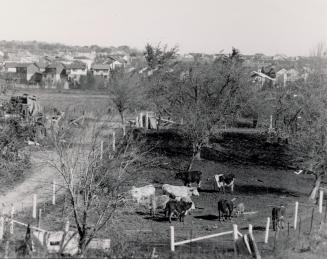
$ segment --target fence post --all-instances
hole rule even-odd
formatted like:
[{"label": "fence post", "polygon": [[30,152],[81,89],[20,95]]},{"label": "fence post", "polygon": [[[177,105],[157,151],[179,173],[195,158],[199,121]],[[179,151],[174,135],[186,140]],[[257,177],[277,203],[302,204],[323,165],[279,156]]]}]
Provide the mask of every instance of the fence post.
[{"label": "fence post", "polygon": [[65,232],[68,232],[69,231],[70,223],[68,219],[65,224]]},{"label": "fence post", "polygon": [[238,239],[238,229],[236,224],[233,224],[233,232],[234,248],[234,254],[236,258],[237,255],[237,245],[236,243]]},{"label": "fence post", "polygon": [[295,206],[294,221],[294,230],[296,230],[297,226],[298,211],[298,202],[295,202]]},{"label": "fence post", "polygon": [[323,199],[323,192],[324,191],[320,190],[319,201],[319,213],[322,213]]},{"label": "fence post", "polygon": [[52,191],[52,204],[55,205],[56,201],[56,196],[55,198],[56,194],[56,183],[54,179],[53,181],[53,185],[52,188],[53,186]]},{"label": "fence post", "polygon": [[122,128],[123,132],[123,136],[127,135],[126,134],[126,127],[123,123]]},{"label": "fence post", "polygon": [[256,259],[261,259],[261,256],[255,240],[254,238],[253,231],[253,227],[250,223],[249,225],[249,233],[250,239],[251,239],[253,244],[254,254]]},{"label": "fence post", "polygon": [[265,238],[264,242],[267,244],[268,243],[269,233],[270,221],[270,217],[267,217],[266,229],[265,234]]},{"label": "fence post", "polygon": [[115,151],[116,149],[116,148],[115,141],[116,143],[115,137],[115,133],[113,130],[112,135],[112,150]]},{"label": "fence post", "polygon": [[170,226],[170,247],[172,252],[176,251],[175,250],[175,237],[174,230],[174,226]]},{"label": "fence post", "polygon": [[32,216],[35,220],[36,218],[36,216],[37,212],[36,214],[37,199],[37,195],[35,194],[33,194],[33,207]]},{"label": "fence post", "polygon": [[142,111],[139,115],[140,117],[139,124],[140,128],[143,128],[143,114]]},{"label": "fence post", "polygon": [[13,204],[11,208],[10,224],[10,234],[13,234],[14,232],[14,223],[13,219],[14,221],[14,216],[15,210]]},{"label": "fence post", "polygon": [[139,128],[139,116],[136,116],[135,125],[136,128]]},{"label": "fence post", "polygon": [[149,120],[149,116],[148,112],[146,112],[145,119],[145,129],[147,130],[149,125],[148,120]]}]

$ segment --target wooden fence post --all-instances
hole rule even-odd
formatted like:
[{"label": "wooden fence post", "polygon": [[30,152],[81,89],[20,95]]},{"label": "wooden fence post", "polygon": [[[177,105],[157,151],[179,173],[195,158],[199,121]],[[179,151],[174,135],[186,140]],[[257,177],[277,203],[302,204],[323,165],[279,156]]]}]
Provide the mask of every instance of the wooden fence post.
[{"label": "wooden fence post", "polygon": [[0,240],[3,240],[4,228],[4,218],[2,215],[0,218]]},{"label": "wooden fence post", "polygon": [[298,202],[295,202],[295,206],[294,221],[294,230],[296,230],[297,226],[298,211]]},{"label": "wooden fence post", "polygon": [[138,128],[139,128],[139,116],[136,116],[135,123],[135,127]]},{"label": "wooden fence post", "polygon": [[113,131],[112,134],[112,149],[115,153],[116,148],[115,141],[116,143],[115,136],[115,131]]},{"label": "wooden fence post", "polygon": [[36,218],[36,216],[37,212],[36,214],[37,200],[37,195],[35,194],[33,194],[33,207],[32,216],[35,220]]},{"label": "wooden fence post", "polygon": [[124,125],[122,125],[123,135],[124,137],[126,134],[126,126]]},{"label": "wooden fence post", "polygon": [[65,224],[65,232],[68,232],[69,231],[70,223],[68,219]]},{"label": "wooden fence post", "polygon": [[140,116],[139,123],[140,128],[143,128],[143,113],[142,112],[138,115]]},{"label": "wooden fence post", "polygon": [[174,230],[174,226],[170,226],[170,247],[172,252],[176,251],[175,250],[175,237]]},{"label": "wooden fence post", "polygon": [[237,247],[238,233],[238,229],[236,224],[233,224],[233,232],[234,248],[234,256],[236,257],[238,253],[237,251]]},{"label": "wooden fence post", "polygon": [[100,144],[100,158],[102,161],[103,157],[103,141],[101,141]]},{"label": "wooden fence post", "polygon": [[148,112],[146,112],[145,117],[145,129],[147,130],[149,126],[149,116]]},{"label": "wooden fence post", "polygon": [[261,259],[261,256],[255,240],[253,233],[253,227],[250,223],[249,226],[249,233],[250,239],[251,239],[253,244],[254,254],[256,259]]},{"label": "wooden fence post", "polygon": [[53,186],[52,191],[52,205],[55,205],[56,201],[56,196],[55,198],[56,194],[56,183],[54,179],[53,181],[52,188]]},{"label": "wooden fence post", "polygon": [[320,213],[324,212],[322,211],[323,203],[323,192],[324,191],[320,190],[319,201],[319,213]]},{"label": "wooden fence post", "polygon": [[13,204],[11,208],[10,224],[10,234],[13,234],[14,232],[14,216],[15,210]]},{"label": "wooden fence post", "polygon": [[265,234],[265,238],[264,242],[267,244],[268,243],[269,233],[270,221],[270,217],[267,217],[266,229]]}]

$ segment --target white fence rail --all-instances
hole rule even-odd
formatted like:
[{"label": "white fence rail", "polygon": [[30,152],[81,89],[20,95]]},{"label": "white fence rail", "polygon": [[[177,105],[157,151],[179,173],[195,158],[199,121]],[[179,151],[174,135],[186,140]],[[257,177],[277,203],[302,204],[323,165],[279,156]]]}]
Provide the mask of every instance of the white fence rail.
[{"label": "white fence rail", "polygon": [[[223,236],[227,235],[231,235],[235,232],[233,230],[210,235],[199,237],[181,241],[175,242],[175,233],[174,226],[170,226],[170,238],[171,236],[170,243],[171,251],[173,252],[175,251],[175,247],[181,245],[185,244],[202,240],[211,238]],[[242,235],[241,233],[237,231],[237,235],[243,236]]]}]

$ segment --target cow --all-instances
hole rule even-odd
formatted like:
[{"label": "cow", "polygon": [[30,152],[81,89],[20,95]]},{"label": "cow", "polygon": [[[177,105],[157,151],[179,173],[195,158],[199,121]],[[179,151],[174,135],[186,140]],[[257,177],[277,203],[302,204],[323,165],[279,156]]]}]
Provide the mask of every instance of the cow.
[{"label": "cow", "polygon": [[191,210],[194,210],[195,209],[195,205],[191,198],[189,197],[176,197],[175,200],[180,201],[191,202],[192,204],[191,208],[190,209],[186,211],[185,215],[190,214],[191,216]]},{"label": "cow", "polygon": [[222,190],[224,194],[225,192],[225,186],[230,187],[231,192],[232,194],[234,190],[234,186],[235,178],[234,174],[226,174],[228,175],[221,174],[217,174],[219,175],[214,175],[214,177],[216,184],[218,188],[218,191],[220,191]]},{"label": "cow", "polygon": [[148,185],[141,187],[137,188],[134,186],[132,186],[132,188],[130,191],[130,193],[132,197],[132,199],[138,203],[145,199],[149,199],[150,197],[155,195],[155,187],[152,185]]},{"label": "cow", "polygon": [[181,171],[177,173],[176,174],[175,179],[179,179],[183,181],[185,187],[186,186],[190,186],[192,182],[193,183],[197,183],[198,188],[202,187],[201,186],[201,180],[202,172],[200,171]]},{"label": "cow", "polygon": [[183,200],[178,201],[176,200],[171,200],[166,204],[165,213],[166,217],[169,217],[169,222],[171,223],[172,216],[175,214],[179,217],[180,222],[183,222],[187,211],[192,207],[192,203],[191,202],[187,202]]},{"label": "cow", "polygon": [[278,207],[273,207],[272,210],[272,216],[273,230],[276,231],[277,229],[278,228],[283,229],[284,227],[285,222],[286,208],[286,207],[282,205]]},{"label": "cow", "polygon": [[199,196],[199,193],[196,187],[178,186],[171,185],[167,184],[163,184],[162,189],[164,194],[168,194],[171,198],[175,199],[177,197],[189,197],[193,195],[195,196]]},{"label": "cow", "polygon": [[218,201],[218,217],[220,222],[221,220],[221,215],[226,221],[228,217],[231,221],[231,216],[233,211],[233,207],[234,207],[233,201],[229,201],[225,199],[222,199]]}]

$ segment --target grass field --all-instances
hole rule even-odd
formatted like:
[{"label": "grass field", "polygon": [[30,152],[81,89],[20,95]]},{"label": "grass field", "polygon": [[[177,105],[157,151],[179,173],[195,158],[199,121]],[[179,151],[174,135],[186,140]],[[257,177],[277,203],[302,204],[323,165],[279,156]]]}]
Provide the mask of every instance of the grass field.
[{"label": "grass field", "polygon": [[[311,211],[311,207],[304,206],[307,202],[307,195],[311,188],[312,176],[306,175],[297,175],[290,171],[278,170],[273,168],[252,166],[245,166],[234,164],[225,164],[202,160],[195,163],[194,168],[203,172],[205,180],[199,197],[193,197],[197,209],[186,217],[184,224],[174,220],[172,224],[175,228],[175,237],[176,241],[232,230],[232,224],[237,224],[241,233],[246,233],[248,224],[252,224],[254,228],[254,235],[258,243],[260,251],[264,257],[274,256],[273,246],[272,242],[274,234],[271,228],[269,245],[264,244],[264,233],[267,217],[271,216],[271,205],[278,205],[282,204],[287,206],[287,219],[292,227],[295,200],[300,202],[299,213],[303,219]],[[133,256],[145,258],[150,255],[154,247],[162,259],[170,257],[169,246],[169,223],[160,210],[153,219],[149,214],[148,209],[135,207],[135,209],[120,209],[112,220],[100,234],[101,238],[112,238],[112,254],[129,257]],[[176,254],[181,258],[233,258],[233,249],[232,236],[228,237],[216,238],[176,247]],[[145,170],[133,185],[140,186],[150,183],[155,184],[157,196],[161,193],[161,184],[166,183],[182,185],[180,181],[174,179],[175,171],[158,168]],[[246,207],[246,211],[257,211],[257,214],[233,217],[231,221],[219,222],[217,216],[217,201],[222,198],[237,198],[236,203],[243,202]],[[45,209],[41,226],[46,229],[62,229],[67,216],[63,210],[60,200],[55,207],[48,203],[43,205]],[[218,173],[233,173],[236,177],[236,182],[234,194],[227,193],[223,194],[214,190],[213,183],[213,175]],[[180,158],[165,158],[164,163],[170,162],[174,168],[184,161]],[[26,222],[26,215],[22,214],[21,218]],[[307,231],[308,227],[303,225],[301,229]]]}]

